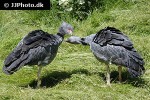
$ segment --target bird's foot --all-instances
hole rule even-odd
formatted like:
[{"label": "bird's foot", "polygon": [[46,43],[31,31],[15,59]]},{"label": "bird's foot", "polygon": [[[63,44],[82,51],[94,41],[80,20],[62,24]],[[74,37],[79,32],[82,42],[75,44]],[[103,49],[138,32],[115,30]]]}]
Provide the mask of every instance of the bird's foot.
[{"label": "bird's foot", "polygon": [[122,81],[118,81],[119,84],[122,84]]},{"label": "bird's foot", "polygon": [[37,89],[39,89],[41,85],[41,80],[37,82]]},{"label": "bird's foot", "polygon": [[107,86],[111,87],[111,84],[109,83],[107,83]]},{"label": "bird's foot", "polygon": [[105,84],[99,87],[111,87],[111,85],[112,84],[108,83],[106,84]]},{"label": "bird's foot", "polygon": [[105,87],[111,87],[111,84],[107,85],[109,84],[106,84],[99,87],[107,88]]}]

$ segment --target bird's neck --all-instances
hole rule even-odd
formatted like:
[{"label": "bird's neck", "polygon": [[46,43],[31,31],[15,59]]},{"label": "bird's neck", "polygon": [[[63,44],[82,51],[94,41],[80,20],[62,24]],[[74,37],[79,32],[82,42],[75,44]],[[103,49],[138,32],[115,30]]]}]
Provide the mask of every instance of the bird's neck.
[{"label": "bird's neck", "polygon": [[60,44],[61,44],[64,39],[64,35],[60,33],[58,33],[56,34],[57,38],[57,43]]},{"label": "bird's neck", "polygon": [[92,34],[90,35],[85,37],[81,39],[82,44],[85,45],[90,45],[92,42],[95,35],[96,34]]},{"label": "bird's neck", "polygon": [[62,38],[64,38],[64,34],[58,33],[56,34]]}]

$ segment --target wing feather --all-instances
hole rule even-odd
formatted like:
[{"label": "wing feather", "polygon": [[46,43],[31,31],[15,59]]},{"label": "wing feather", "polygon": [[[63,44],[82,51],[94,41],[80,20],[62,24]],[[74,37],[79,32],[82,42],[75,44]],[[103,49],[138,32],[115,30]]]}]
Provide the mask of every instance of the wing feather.
[{"label": "wing feather", "polygon": [[[128,69],[131,75],[136,77],[142,74],[143,74],[144,70],[145,70],[144,66],[144,62],[143,59],[134,48],[133,45],[132,41],[125,35],[119,30],[115,28],[111,27],[106,27],[106,28],[101,30],[97,33],[93,39],[93,43],[96,43],[94,44],[99,45],[99,48],[97,49],[101,50],[100,54],[101,53],[103,48],[103,56],[105,56],[109,62],[110,59],[112,59],[112,63],[119,65],[122,65],[128,67]],[[95,55],[98,56],[99,56],[99,54]]]},{"label": "wing feather", "polygon": [[[7,74],[11,74],[15,71],[16,71],[21,67],[27,64],[38,64],[38,62],[36,61],[40,60],[44,59],[44,58],[46,55],[48,49],[46,48],[50,48],[55,42],[56,38],[54,35],[50,34],[47,33],[41,30],[36,30],[31,32],[20,41],[17,46],[7,57],[4,62],[4,64],[3,71]],[[33,55],[35,56],[32,56]]]},{"label": "wing feather", "polygon": [[133,48],[133,44],[132,43],[127,36],[126,36],[119,30],[115,28],[111,27],[107,27],[107,28],[100,30],[95,36],[93,40],[93,42],[94,42],[102,46],[107,45],[108,44],[117,46],[121,46],[127,49],[132,49]]}]

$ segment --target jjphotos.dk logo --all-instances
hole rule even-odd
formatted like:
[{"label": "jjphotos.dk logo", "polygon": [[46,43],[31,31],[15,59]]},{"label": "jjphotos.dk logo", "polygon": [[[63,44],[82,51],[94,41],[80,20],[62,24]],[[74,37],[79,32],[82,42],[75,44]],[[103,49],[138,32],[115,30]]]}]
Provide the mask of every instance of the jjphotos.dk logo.
[{"label": "jjphotos.dk logo", "polygon": [[33,4],[29,3],[25,4],[21,2],[22,3],[4,3],[4,7],[7,8],[12,7],[10,8],[17,7],[22,7],[20,8],[25,7],[32,7],[30,8],[35,7],[44,7],[43,3],[39,2],[37,4]]},{"label": "jjphotos.dk logo", "polygon": [[36,1],[30,0],[1,0],[0,3],[0,10],[50,10],[51,4],[50,5],[50,0],[34,0]]}]

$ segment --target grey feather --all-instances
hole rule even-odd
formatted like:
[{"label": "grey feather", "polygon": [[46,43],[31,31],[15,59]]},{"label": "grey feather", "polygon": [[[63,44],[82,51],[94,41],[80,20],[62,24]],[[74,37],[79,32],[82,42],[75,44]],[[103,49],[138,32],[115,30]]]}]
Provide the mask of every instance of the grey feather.
[{"label": "grey feather", "polygon": [[[119,30],[111,27],[108,27],[104,29],[97,33],[93,39],[92,46],[91,50],[95,52],[98,50],[100,51],[99,54],[94,55],[97,56],[100,54],[104,56],[106,56],[105,57],[106,62],[113,61],[111,62],[117,65],[121,65],[126,67],[131,70],[135,70],[133,71],[129,71],[132,76],[136,77],[143,74],[145,70],[144,66],[144,62],[142,58],[135,49],[134,50],[133,44],[130,39],[126,36]],[[96,49],[95,47],[97,47],[94,45],[98,45],[100,46]],[[100,57],[98,58],[102,60],[104,60],[100,58]],[[101,53],[104,52],[106,53]],[[108,34],[110,35],[107,35]],[[116,53],[113,53],[114,52]]]},{"label": "grey feather", "polygon": [[[53,60],[55,57],[56,56],[59,45],[62,43],[65,34],[70,34],[70,31],[65,31],[62,33],[57,33],[56,35],[50,34],[41,30],[36,30],[31,32],[27,35],[20,41],[16,47],[7,57],[4,62],[3,71],[4,73],[8,74],[12,74],[16,71],[18,70],[25,65],[37,65],[41,66],[46,65],[53,61]],[[60,26],[64,28],[63,29],[59,29],[59,31],[61,30],[62,32],[65,28],[65,30],[73,30],[71,25],[70,25],[66,23]],[[64,33],[65,32],[67,33]]]},{"label": "grey feather", "polygon": [[81,38],[76,36],[72,36],[65,41],[72,44],[81,44]]},{"label": "grey feather", "polygon": [[[4,72],[12,72],[9,74],[11,74],[16,71],[21,67],[25,65],[41,65],[45,63],[44,59],[49,56],[49,53],[51,53],[51,50],[55,50],[57,54],[57,51],[58,47],[62,41],[57,41],[59,40],[57,36],[46,33],[45,32],[40,30],[36,30],[28,34],[19,44],[13,51],[6,59],[4,63],[4,69],[3,67]],[[48,60],[50,61],[45,64],[47,64],[56,56],[52,56],[54,57]],[[53,47],[56,43],[56,49],[53,49]],[[36,36],[37,34],[38,32],[38,36]],[[24,61],[25,60],[27,61]]]},{"label": "grey feather", "polygon": [[[81,38],[81,40],[78,40],[81,44],[86,43],[91,46],[90,47],[90,48],[94,55],[98,60],[102,62],[108,63],[110,62],[114,64],[123,66],[127,67],[129,72],[133,77],[137,77],[141,75],[145,72],[144,63],[143,59],[138,52],[134,49],[132,41],[125,35],[119,30],[115,28],[111,27],[106,27],[98,32],[98,33],[91,36],[87,36],[88,37]],[[89,37],[92,38],[92,42],[90,38],[88,41]],[[70,40],[73,41],[73,38]]]}]

